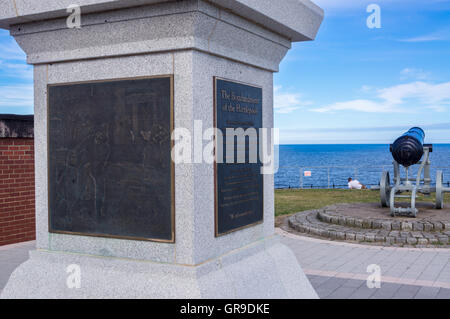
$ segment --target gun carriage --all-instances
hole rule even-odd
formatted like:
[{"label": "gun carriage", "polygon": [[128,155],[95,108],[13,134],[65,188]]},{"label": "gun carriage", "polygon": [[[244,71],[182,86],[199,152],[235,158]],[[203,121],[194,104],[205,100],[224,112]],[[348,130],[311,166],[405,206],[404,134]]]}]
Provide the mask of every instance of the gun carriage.
[{"label": "gun carriage", "polygon": [[[391,184],[389,171],[383,171],[380,183],[380,196],[382,207],[390,207],[391,216],[402,215],[406,215],[416,217],[418,212],[416,205],[416,198],[419,193],[430,197],[432,193],[436,193],[435,208],[441,210],[444,206],[444,192],[450,192],[450,188],[443,187],[443,171],[437,171],[436,181],[436,185],[432,187],[432,181],[430,171],[431,164],[430,159],[430,155],[433,151],[433,144],[424,144],[425,137],[425,133],[420,127],[413,127],[397,139],[390,146],[390,150],[394,159],[393,163],[394,171],[393,186]],[[402,207],[396,206],[396,198],[410,198],[410,207]],[[414,165],[419,165],[417,173],[415,177],[410,177],[410,168]],[[401,177],[401,167],[405,168],[405,177]]]}]

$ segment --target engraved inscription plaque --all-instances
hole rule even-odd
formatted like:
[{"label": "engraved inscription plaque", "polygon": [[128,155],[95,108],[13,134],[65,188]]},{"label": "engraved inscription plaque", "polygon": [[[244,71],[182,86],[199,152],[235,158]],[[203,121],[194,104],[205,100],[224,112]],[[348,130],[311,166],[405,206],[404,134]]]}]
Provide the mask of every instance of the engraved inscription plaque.
[{"label": "engraved inscription plaque", "polygon": [[[223,145],[216,143],[216,147],[221,147],[222,151],[216,150],[215,185],[215,231],[217,237],[237,230],[255,225],[263,221],[263,176],[261,172],[262,163],[259,158],[259,128],[262,128],[262,88],[218,78],[215,78],[215,125],[223,134]],[[255,150],[257,155],[255,160]]]},{"label": "engraved inscription plaque", "polygon": [[50,232],[168,242],[174,242],[174,215],[173,164],[171,160],[171,132],[173,128],[173,80],[171,75],[158,77],[55,85],[48,86],[48,120],[49,226]]}]

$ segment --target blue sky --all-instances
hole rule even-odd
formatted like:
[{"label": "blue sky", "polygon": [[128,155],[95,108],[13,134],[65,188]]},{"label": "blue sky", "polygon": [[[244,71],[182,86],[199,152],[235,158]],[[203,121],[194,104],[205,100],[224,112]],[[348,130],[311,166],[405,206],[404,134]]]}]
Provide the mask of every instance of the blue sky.
[{"label": "blue sky", "polygon": [[0,113],[29,114],[33,114],[33,68],[25,63],[26,55],[20,48],[6,30],[0,30]]},{"label": "blue sky", "polygon": [[[426,130],[428,143],[450,143],[450,0],[315,0],[325,11],[326,17],[314,42],[295,43],[280,66],[280,72],[275,75],[275,126],[280,128],[280,143],[285,144],[346,143],[390,143],[398,135],[411,126],[421,126]],[[25,55],[7,31],[0,30],[0,113],[33,114],[32,67],[25,64]],[[377,3],[381,9],[381,29],[368,29],[366,19],[371,14],[366,12],[367,5]]]},{"label": "blue sky", "polygon": [[[281,144],[312,143],[389,143],[398,135],[411,126],[422,126],[427,134],[426,141],[430,143],[450,143],[450,0],[386,0],[358,1],[315,0],[325,11],[325,19],[314,42],[296,43],[281,64],[279,73],[275,75],[275,126],[280,128],[280,140]],[[374,3],[381,7],[381,29],[369,29],[365,23],[369,15],[366,11],[367,6]]]}]

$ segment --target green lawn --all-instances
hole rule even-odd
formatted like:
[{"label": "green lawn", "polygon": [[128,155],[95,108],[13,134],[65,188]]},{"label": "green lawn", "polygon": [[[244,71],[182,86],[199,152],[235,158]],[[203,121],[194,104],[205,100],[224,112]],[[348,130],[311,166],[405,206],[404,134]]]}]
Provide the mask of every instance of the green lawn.
[{"label": "green lawn", "polygon": [[[300,190],[275,190],[275,215],[278,216],[295,213],[307,210],[316,209],[329,205],[340,203],[369,202],[380,202],[379,191],[364,190],[332,189],[334,190],[324,189],[302,189]],[[446,194],[446,199],[447,203],[450,199],[450,194]],[[425,199],[419,196],[416,201],[422,201]],[[432,198],[427,198],[426,201],[435,200]]]}]

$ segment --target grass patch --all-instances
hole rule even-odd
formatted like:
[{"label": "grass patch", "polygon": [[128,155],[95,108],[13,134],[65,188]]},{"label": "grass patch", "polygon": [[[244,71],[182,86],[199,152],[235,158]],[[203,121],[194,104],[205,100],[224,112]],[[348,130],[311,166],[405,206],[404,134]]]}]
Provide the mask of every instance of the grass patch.
[{"label": "grass patch", "polygon": [[303,211],[321,208],[325,206],[340,203],[369,202],[379,201],[379,192],[367,190],[347,190],[341,189],[337,190],[319,189],[299,189],[291,190],[275,190],[275,215],[277,216],[296,213]]},{"label": "grass patch", "polygon": [[[290,189],[288,190],[275,190],[275,215],[278,216],[292,214],[303,211],[322,208],[322,207],[334,204],[343,203],[358,203],[380,202],[379,191],[363,190],[333,189],[298,189],[294,190]],[[434,196],[430,197],[419,196],[415,201],[430,201],[434,202]],[[450,201],[450,194],[446,194],[445,199],[447,203]]]}]

